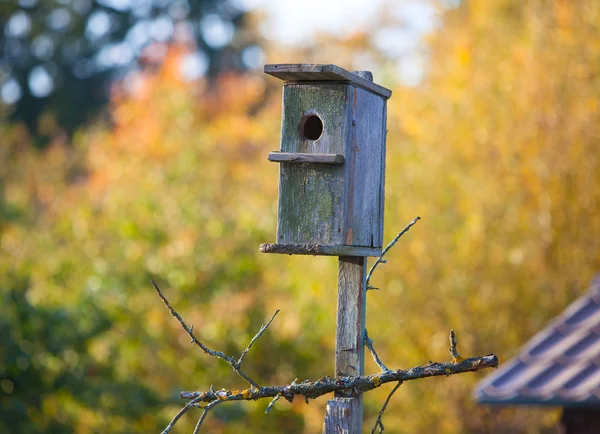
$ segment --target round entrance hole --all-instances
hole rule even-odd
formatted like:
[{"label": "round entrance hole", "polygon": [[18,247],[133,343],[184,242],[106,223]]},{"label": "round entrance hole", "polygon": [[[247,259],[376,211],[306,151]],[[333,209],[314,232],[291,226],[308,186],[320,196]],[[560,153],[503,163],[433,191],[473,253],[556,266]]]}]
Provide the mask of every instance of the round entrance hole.
[{"label": "round entrance hole", "polygon": [[321,119],[316,115],[312,114],[303,118],[300,125],[300,132],[302,137],[309,140],[318,140],[322,134],[323,130],[323,123]]}]

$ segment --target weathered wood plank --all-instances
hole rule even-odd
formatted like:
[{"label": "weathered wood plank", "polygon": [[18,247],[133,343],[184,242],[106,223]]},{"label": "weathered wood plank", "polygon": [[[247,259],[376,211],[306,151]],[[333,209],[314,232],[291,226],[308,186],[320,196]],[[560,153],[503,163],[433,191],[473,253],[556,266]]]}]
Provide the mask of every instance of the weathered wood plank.
[{"label": "weathered wood plank", "polygon": [[355,89],[352,102],[353,119],[346,168],[348,210],[347,214],[345,244],[378,247],[382,247],[383,217],[382,212],[384,199],[382,182],[385,169],[385,110],[386,100],[363,89]]},{"label": "weathered wood plank", "polygon": [[387,101],[384,101],[382,120],[383,125],[382,126],[381,135],[383,142],[381,149],[381,156],[380,164],[382,169],[380,174],[379,185],[379,213],[377,220],[379,224],[379,228],[375,233],[374,246],[383,246],[384,223],[385,197],[385,183],[387,142]]},{"label": "weathered wood plank", "polygon": [[[344,234],[345,209],[343,202],[345,192],[344,165],[292,165],[282,164],[280,168],[280,180],[277,243],[284,244],[343,244]],[[329,154],[345,155],[350,121],[349,97],[355,88],[344,84],[311,84],[289,84],[284,87],[281,152],[288,153]],[[299,127],[307,116],[318,116],[323,124],[323,130],[318,140],[309,140],[299,133]]]},{"label": "weathered wood plank", "polygon": [[302,153],[272,152],[268,154],[268,160],[273,162],[298,164],[302,163],[317,164],[322,164],[339,165],[344,163],[345,159],[344,155],[336,154],[324,154]]},{"label": "weathered wood plank", "polygon": [[355,74],[342,68],[332,64],[269,64],[264,67],[265,73],[286,81],[345,81],[379,95],[387,99],[391,97],[392,91],[369,80],[358,74]]},{"label": "weathered wood plank", "polygon": [[[386,99],[351,83],[311,81],[287,83],[284,87],[281,150],[268,155],[270,160],[280,162],[280,178],[278,220],[276,244],[338,245],[381,248],[383,241],[383,223],[386,120]],[[290,65],[289,71],[294,74],[331,73],[325,65]],[[351,73],[357,79],[368,81],[372,78],[368,70]]]},{"label": "weathered wood plank", "polygon": [[259,250],[263,253],[291,254],[302,255],[325,256],[358,256],[379,257],[382,251],[381,248],[376,248],[356,246],[338,245],[325,245],[303,244],[273,244],[268,243],[261,244]]},{"label": "weathered wood plank", "polygon": [[[366,257],[356,257],[340,256],[338,264],[338,290],[336,332],[335,376],[359,376],[364,374],[364,341],[366,298]],[[350,395],[337,392],[335,397],[350,397],[355,398],[359,401],[351,416],[354,425],[350,427],[349,434],[361,433],[362,419],[362,394]]]},{"label": "weathered wood plank", "polygon": [[328,401],[326,405],[326,411],[323,429],[323,434],[352,434],[361,432],[362,419],[360,398],[335,398]]},{"label": "weathered wood plank", "polygon": [[371,71],[365,70],[359,70],[357,71],[352,71],[352,74],[357,75],[360,77],[365,79],[371,82],[373,82],[373,75]]},{"label": "weathered wood plank", "polygon": [[353,376],[362,375],[364,360],[363,356],[364,350],[363,342],[366,299],[366,288],[365,257],[348,257],[340,256],[338,266],[338,289],[337,312],[336,353],[336,361],[335,376]]}]

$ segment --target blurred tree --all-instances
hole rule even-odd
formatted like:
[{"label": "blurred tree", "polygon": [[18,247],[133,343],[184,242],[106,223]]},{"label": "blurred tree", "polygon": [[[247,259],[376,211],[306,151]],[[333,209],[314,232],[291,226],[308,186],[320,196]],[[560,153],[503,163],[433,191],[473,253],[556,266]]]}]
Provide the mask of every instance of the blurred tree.
[{"label": "blurred tree", "polygon": [[[282,270],[262,265],[256,247],[267,238],[275,222],[271,210],[276,199],[276,167],[264,160],[264,150],[279,129],[279,100],[264,101],[265,83],[254,77],[221,76],[210,91],[205,81],[191,85],[180,78],[179,65],[188,48],[172,48],[160,70],[137,76],[137,93],[115,91],[110,108],[114,119],[114,130],[98,125],[76,133],[73,146],[51,146],[42,151],[30,148],[23,127],[8,125],[0,126],[6,145],[0,149],[5,218],[0,233],[0,274],[8,273],[18,263],[17,276],[29,278],[28,288],[16,288],[39,314],[57,306],[70,311],[72,324],[78,324],[82,300],[89,300],[112,321],[109,329],[89,338],[74,350],[82,364],[85,359],[114,369],[99,372],[101,380],[116,387],[103,398],[111,402],[135,392],[138,381],[153,392],[163,406],[158,412],[149,404],[144,418],[121,418],[117,408],[77,409],[76,432],[118,432],[125,425],[129,432],[155,432],[163,428],[179,402],[178,393],[192,383],[202,387],[238,387],[239,383],[229,367],[196,353],[153,292],[148,276],[154,274],[174,303],[209,343],[225,351],[240,352],[268,315],[288,299],[291,280],[276,277]],[[262,381],[287,382],[294,375],[309,377],[309,368],[325,347],[321,334],[310,332],[299,339],[295,332],[298,322],[290,306],[290,316],[279,325],[280,335],[268,333],[256,344],[256,353],[247,356],[248,370]],[[211,417],[208,430],[234,433],[250,423],[257,432],[303,431],[302,405],[275,411],[264,419],[264,404],[225,407]],[[79,400],[83,390],[74,387],[61,390],[56,402],[64,404]],[[43,406],[39,416],[46,424],[58,418],[59,406]],[[9,327],[20,327],[15,318],[19,303],[6,305]],[[20,392],[7,403],[35,406],[35,400]],[[280,290],[264,295],[267,280],[279,282]],[[58,325],[47,322],[48,331],[60,336]],[[256,178],[257,166],[271,175]],[[61,363],[53,368],[60,373],[69,367]],[[125,389],[116,388],[125,379],[131,382]],[[305,295],[303,305],[316,303]],[[1,336],[12,347],[12,336]],[[0,391],[11,396],[17,388]],[[0,291],[10,293],[11,287],[2,286]]]},{"label": "blurred tree", "polygon": [[[114,369],[101,371],[104,382],[120,384],[133,377],[165,404],[162,411],[149,411],[141,419],[120,417],[116,409],[77,407],[76,432],[144,431],[156,431],[179,407],[172,404],[181,388],[240,387],[230,368],[198,354],[155,296],[146,275],[154,274],[176,308],[210,345],[231,353],[241,350],[276,307],[283,312],[247,357],[247,369],[265,383],[281,383],[333,373],[336,259],[259,255],[257,244],[272,240],[276,224],[277,167],[265,161],[267,152],[277,147],[281,117],[280,82],[248,75],[222,75],[211,86],[204,80],[191,84],[180,79],[180,62],[190,47],[172,47],[161,68],[132,75],[134,93],[116,85],[109,107],[114,128],[99,123],[77,131],[70,146],[50,146],[42,152],[31,148],[29,136],[21,125],[0,124],[0,276],[17,275],[1,287],[4,324],[18,324],[20,308],[40,310],[40,319],[62,312],[75,327],[89,313],[99,325],[110,319],[110,328],[85,336],[87,344],[74,344],[70,334],[65,339],[81,359]],[[380,267],[372,282],[382,290],[369,293],[367,321],[370,335],[388,367],[404,367],[447,358],[447,332],[455,327],[463,356],[494,351],[505,362],[527,339],[585,289],[592,275],[600,268],[600,241],[592,235],[600,231],[600,155],[597,150],[600,115],[600,5],[591,2],[494,0],[485,2],[463,2],[439,9],[437,28],[427,39],[427,65],[422,83],[412,89],[396,85],[389,104],[386,221],[387,239],[417,214],[424,218],[389,255],[389,265]],[[436,432],[540,433],[550,429],[556,413],[491,409],[474,405],[470,398],[472,387],[485,373],[404,384],[396,393],[384,420],[387,433]],[[299,400],[291,405],[283,402],[265,417],[264,405],[223,407],[206,421],[208,432],[235,433],[251,427],[253,432],[317,432],[322,422],[324,400],[305,404]],[[343,66],[366,69],[366,62],[352,58],[354,45],[365,55],[373,52],[372,30],[343,40],[321,37],[319,50],[303,51],[303,60],[331,61],[340,52]],[[68,407],[80,397],[80,389],[65,388],[42,408],[31,428],[65,422],[55,403]],[[365,397],[366,416],[374,419],[389,387]],[[15,348],[21,337],[3,324],[2,348]],[[374,79],[394,85],[390,62],[374,53],[387,69]],[[65,321],[43,321],[53,333],[63,334]],[[37,405],[32,397],[21,395],[9,405]],[[69,370],[68,359],[47,369]],[[11,369],[19,369],[19,354],[11,358]],[[192,416],[180,429],[183,433],[195,423]],[[0,394],[17,393],[6,382]],[[378,369],[367,358],[366,371]],[[100,313],[81,300],[92,300]],[[300,59],[288,50],[286,60]]]},{"label": "blurred tree", "polygon": [[[428,39],[428,66],[420,86],[399,89],[390,101],[386,222],[388,231],[398,216],[424,216],[419,228],[395,254],[402,258],[402,270],[383,269],[387,291],[373,296],[374,303],[395,304],[395,323],[407,333],[414,350],[390,344],[392,358],[410,364],[419,358],[435,357],[447,345],[440,329],[456,328],[466,354],[494,351],[504,363],[549,320],[585,291],[600,266],[600,240],[592,235],[600,231],[600,158],[597,126],[600,122],[600,4],[590,2],[461,1],[456,7],[441,9],[439,28]],[[403,414],[415,410],[419,417],[395,420],[409,432],[503,432],[526,433],[554,432],[557,412],[492,408],[475,405],[471,398],[472,387],[485,373],[451,379],[435,386],[422,382],[408,385],[396,404]],[[421,401],[431,403],[425,413],[417,410]]]},{"label": "blurred tree", "polygon": [[111,432],[132,432],[127,426],[144,426],[143,420],[151,409],[157,408],[159,401],[155,395],[134,378],[120,378],[114,365],[106,362],[98,363],[89,353],[90,345],[111,327],[111,322],[105,313],[95,306],[91,298],[83,299],[73,308],[57,307],[35,307],[27,300],[29,283],[24,275],[4,274],[0,296],[0,335],[2,339],[0,350],[0,432],[11,433],[21,433],[78,432],[80,415],[89,412],[104,414],[104,427],[112,426]]},{"label": "blurred tree", "polygon": [[109,86],[116,79],[123,79],[131,71],[158,66],[164,57],[168,44],[172,42],[187,43],[192,49],[181,61],[181,73],[185,78],[194,79],[206,74],[213,77],[219,71],[243,70],[256,65],[257,35],[244,25],[246,14],[234,1],[206,0],[17,0],[0,4],[0,102],[12,107],[10,118],[23,121],[43,144],[60,128],[71,133],[107,103],[109,96]]}]

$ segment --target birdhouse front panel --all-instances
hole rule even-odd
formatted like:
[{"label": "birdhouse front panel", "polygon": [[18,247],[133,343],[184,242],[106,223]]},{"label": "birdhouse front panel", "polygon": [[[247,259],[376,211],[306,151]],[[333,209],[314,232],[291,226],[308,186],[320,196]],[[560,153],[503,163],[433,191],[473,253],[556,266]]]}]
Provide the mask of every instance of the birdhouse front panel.
[{"label": "birdhouse front panel", "polygon": [[267,65],[264,71],[284,80],[282,127],[280,151],[269,153],[269,160],[280,163],[280,172],[277,243],[261,245],[262,251],[280,253],[377,256],[381,253],[383,225],[386,118],[386,102],[392,92],[358,75],[332,65]]},{"label": "birdhouse front panel", "polygon": [[288,153],[326,155],[340,155],[339,163],[308,163],[282,162],[280,170],[280,180],[277,242],[287,244],[345,244],[345,177],[346,167],[344,163],[346,151],[346,143],[351,123],[349,104],[354,89],[344,84],[311,83],[305,84],[292,84],[285,85],[283,100],[283,111],[281,141],[281,152]]}]

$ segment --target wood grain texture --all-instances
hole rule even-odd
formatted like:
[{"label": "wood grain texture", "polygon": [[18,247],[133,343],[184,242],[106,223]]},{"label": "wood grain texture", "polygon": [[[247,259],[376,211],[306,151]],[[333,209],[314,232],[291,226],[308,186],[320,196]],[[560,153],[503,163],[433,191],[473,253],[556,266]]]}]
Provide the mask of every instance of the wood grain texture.
[{"label": "wood grain texture", "polygon": [[362,375],[364,366],[364,347],[363,343],[364,335],[366,297],[366,286],[365,257],[348,257],[340,256],[338,266],[338,289],[337,312],[336,355],[336,364],[335,373],[336,377],[343,376],[355,376]]},{"label": "wood grain texture", "polygon": [[[311,164],[295,165],[281,164],[280,171],[279,206],[278,213],[277,244],[344,244],[345,198],[344,165],[315,165]],[[350,120],[349,95],[355,91],[352,86],[341,84],[310,84],[289,84],[284,87],[281,151],[285,153],[336,154],[345,156]],[[318,140],[308,140],[298,133],[303,117],[317,115],[323,121],[323,131]]]},{"label": "wood grain texture", "polygon": [[261,244],[259,250],[263,253],[291,254],[300,255],[325,256],[360,256],[377,257],[381,255],[381,249],[375,248],[357,246],[335,245],[323,245],[301,244],[267,244]]},{"label": "wood grain texture", "polygon": [[355,74],[333,64],[269,64],[264,67],[265,73],[286,81],[298,82],[305,81],[342,81],[349,82],[359,87],[366,89],[387,99],[391,97],[392,91],[369,80],[358,74]]},{"label": "wood grain texture", "polygon": [[386,100],[363,89],[356,89],[353,94],[352,107],[352,126],[347,155],[346,173],[347,185],[347,200],[348,208],[346,224],[345,244],[366,246],[381,247],[383,240],[383,218],[385,154],[385,124]]},{"label": "wood grain texture", "polygon": [[[366,258],[341,256],[338,262],[338,289],[336,333],[335,377],[347,376],[361,376],[364,372],[364,338],[366,303]],[[355,423],[359,427],[357,431],[350,431],[359,433],[362,422],[362,394],[354,395],[340,392],[336,392],[335,397],[352,397],[358,400],[356,412],[351,416]]]},{"label": "wood grain texture", "polygon": [[373,82],[373,75],[371,71],[365,70],[358,70],[356,71],[352,71],[353,74],[358,76],[371,82]]},{"label": "wood grain texture", "polygon": [[336,154],[324,154],[302,153],[272,152],[268,154],[268,160],[273,162],[297,164],[307,163],[312,164],[322,164],[339,165],[344,163],[345,159],[344,155]]},{"label": "wood grain texture", "polygon": [[379,213],[378,217],[379,227],[375,233],[374,246],[383,246],[384,225],[385,221],[384,219],[385,213],[385,183],[386,163],[387,141],[387,101],[384,101],[383,107],[381,137],[382,141],[381,154],[380,156],[381,160],[381,170],[379,184]]},{"label": "wood grain texture", "polygon": [[360,434],[362,425],[362,417],[360,414],[360,400],[357,398],[336,398],[327,401],[325,418],[323,428],[323,434]]},{"label": "wood grain texture", "polygon": [[[386,99],[376,94],[351,84],[315,82],[289,83],[284,86],[281,151],[269,153],[269,160],[281,162],[280,173],[278,220],[276,244],[336,245],[381,248],[383,243],[386,122]],[[317,140],[309,140],[300,132],[306,120],[318,115],[322,122],[322,132]]]}]

